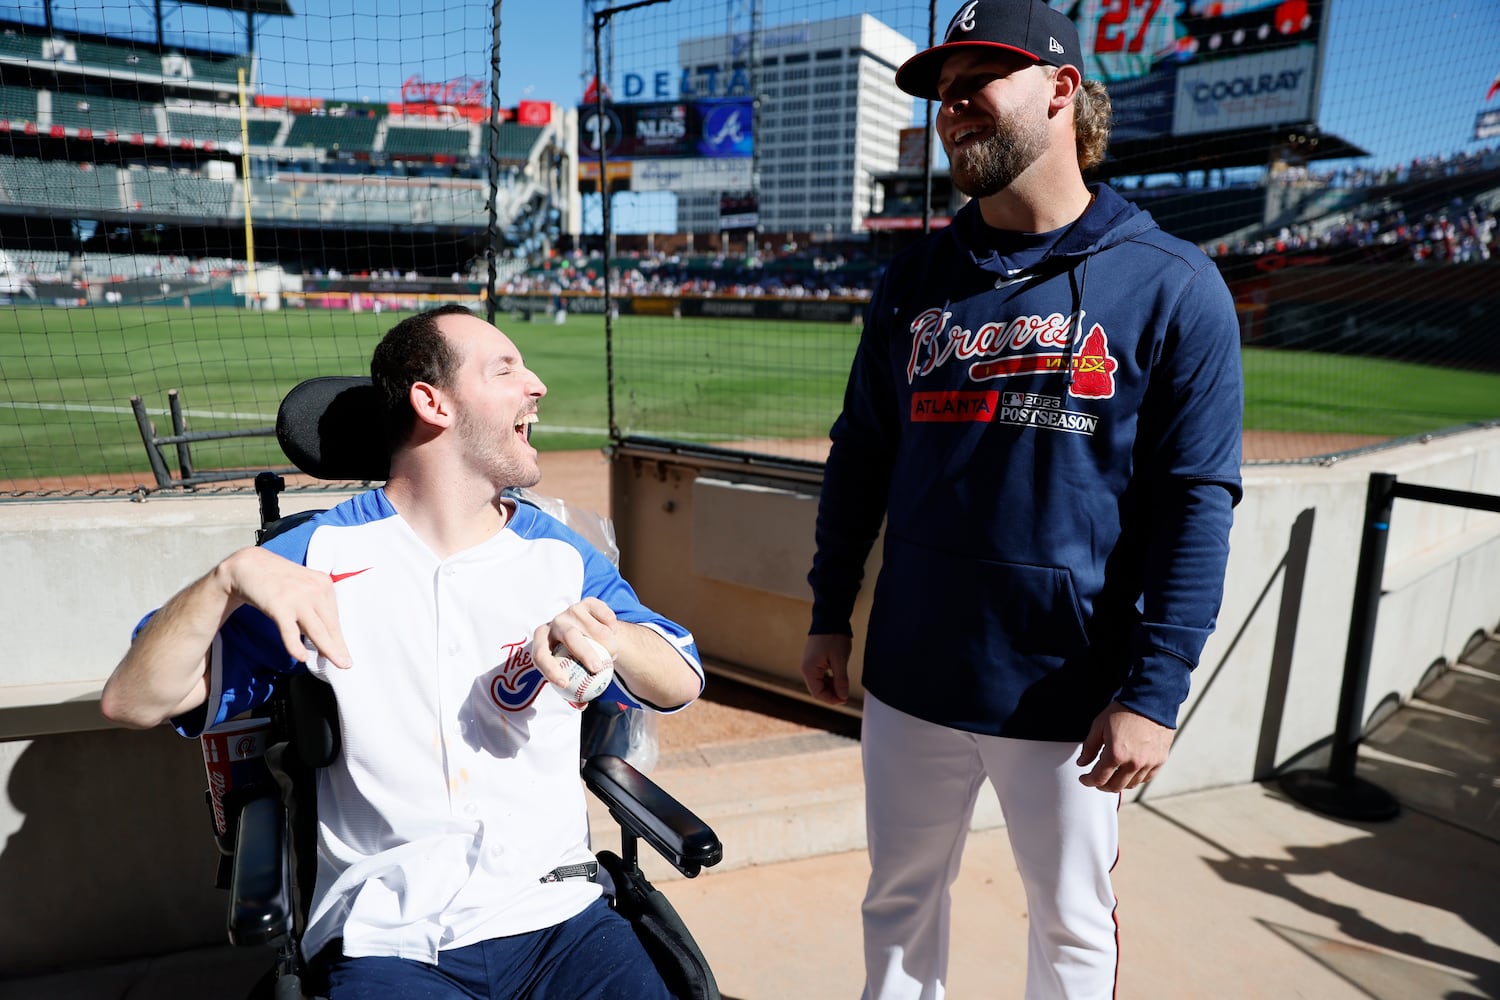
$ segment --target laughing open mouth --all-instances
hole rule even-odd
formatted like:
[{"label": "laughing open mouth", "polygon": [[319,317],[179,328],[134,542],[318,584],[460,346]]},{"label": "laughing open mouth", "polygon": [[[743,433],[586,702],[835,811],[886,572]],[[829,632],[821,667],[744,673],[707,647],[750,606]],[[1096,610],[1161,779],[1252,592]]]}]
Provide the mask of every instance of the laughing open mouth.
[{"label": "laughing open mouth", "polygon": [[538,414],[534,411],[524,415],[515,425],[515,432],[528,442],[532,428],[538,420]]},{"label": "laughing open mouth", "polygon": [[965,125],[954,130],[951,134],[951,143],[956,148],[977,140],[983,137],[986,131],[983,127],[976,125]]}]

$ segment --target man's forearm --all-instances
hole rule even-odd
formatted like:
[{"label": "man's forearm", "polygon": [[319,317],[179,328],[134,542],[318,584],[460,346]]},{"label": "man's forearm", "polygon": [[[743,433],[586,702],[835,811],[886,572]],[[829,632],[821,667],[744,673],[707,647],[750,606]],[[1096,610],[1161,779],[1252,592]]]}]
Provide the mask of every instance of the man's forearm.
[{"label": "man's forearm", "polygon": [[642,625],[622,621],[617,624],[618,645],[616,662],[632,695],[663,708],[675,708],[689,703],[702,692],[702,680],[680,652],[657,631]]},{"label": "man's forearm", "polygon": [[174,596],[144,625],[106,683],[101,700],[101,710],[105,717],[127,726],[149,728],[202,703],[207,695],[206,655],[219,628],[236,606],[219,567]]}]

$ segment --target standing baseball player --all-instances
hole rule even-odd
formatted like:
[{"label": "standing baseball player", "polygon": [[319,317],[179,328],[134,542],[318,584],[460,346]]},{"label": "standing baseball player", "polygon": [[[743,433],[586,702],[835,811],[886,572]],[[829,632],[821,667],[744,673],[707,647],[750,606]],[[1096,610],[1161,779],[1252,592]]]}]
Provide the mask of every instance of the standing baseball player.
[{"label": "standing baseball player", "polygon": [[1104,185],[1086,185],[1081,172],[1104,158],[1110,106],[1101,84],[1082,80],[1079,36],[1070,20],[1038,0],[969,0],[949,23],[943,43],[913,56],[895,74],[902,90],[941,103],[937,128],[957,187],[972,198],[950,225],[894,259],[872,299],[832,439],[817,519],[812,621],[801,670],[811,694],[834,704],[847,698],[852,612],[866,559],[885,519],[885,537],[863,658],[863,747],[871,876],[862,909],[868,998],[941,998],[949,943],[949,901],[977,794],[987,779],[998,794],[1029,905],[1028,999],[1112,996],[1119,957],[1111,869],[1117,859],[1119,794],[1151,779],[1167,758],[1180,706],[1221,600],[1233,506],[1240,496],[1242,382],[1234,304],[1212,262]]},{"label": "standing baseball player", "polygon": [[645,608],[608,559],[552,517],[500,496],[506,487],[532,485],[541,475],[528,436],[546,389],[505,334],[457,305],[405,318],[377,346],[370,366],[393,448],[389,481],[257,547],[237,551],[150,616],[104,689],[103,712],[117,722],[146,728],[168,720],[188,737],[253,708],[292,670],[307,670],[333,687],[338,706],[343,752],[318,778],[318,873],[302,950],[335,999],[486,996],[656,998],[669,995],[629,924],[606,904],[587,871],[593,864],[578,766],[581,712],[556,686],[568,677],[550,650],[562,643],[594,673],[614,662],[613,699],[670,710],[697,698],[704,680],[688,631]]}]

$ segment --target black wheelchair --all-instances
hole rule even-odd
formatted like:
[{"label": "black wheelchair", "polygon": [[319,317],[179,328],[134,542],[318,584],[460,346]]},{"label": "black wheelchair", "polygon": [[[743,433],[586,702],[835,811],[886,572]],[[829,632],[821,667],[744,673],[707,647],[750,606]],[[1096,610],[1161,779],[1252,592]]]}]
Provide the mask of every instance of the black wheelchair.
[{"label": "black wheelchair", "polygon": [[[270,947],[276,954],[275,964],[255,992],[281,1000],[301,1000],[308,969],[298,944],[306,923],[316,871],[316,770],[333,762],[340,750],[336,710],[329,686],[301,673],[255,713],[270,721],[265,760],[269,780],[231,792],[224,803],[229,829],[216,836],[220,852],[219,884],[229,890],[228,933],[232,945]],[[629,921],[673,993],[684,1000],[717,1000],[719,992],[708,962],[668,900],[651,884],[639,866],[638,843],[644,840],[687,878],[722,860],[722,846],[711,828],[618,755],[598,753],[581,760],[582,780],[621,827],[621,853],[598,850],[596,860],[613,885],[612,906]],[[313,378],[296,386],[281,403],[276,429],[279,442],[294,467],[324,481],[379,482],[388,476],[388,465],[373,393],[368,377]],[[257,545],[314,515],[312,510],[281,517],[278,498],[286,483],[280,475],[267,472],[256,477],[261,526],[256,534]]]}]

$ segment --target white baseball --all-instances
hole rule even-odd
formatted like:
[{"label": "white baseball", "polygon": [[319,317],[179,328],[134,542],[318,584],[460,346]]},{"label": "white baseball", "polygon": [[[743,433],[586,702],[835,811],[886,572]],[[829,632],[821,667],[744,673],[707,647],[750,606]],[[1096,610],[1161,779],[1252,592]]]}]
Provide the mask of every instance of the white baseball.
[{"label": "white baseball", "polygon": [[606,689],[613,678],[613,657],[605,647],[590,637],[584,636],[584,641],[591,646],[599,659],[604,661],[605,665],[598,673],[591,674],[585,666],[574,658],[565,646],[559,645],[552,650],[554,657],[558,658],[568,675],[568,685],[554,685],[570,702],[581,704],[595,699]]}]

